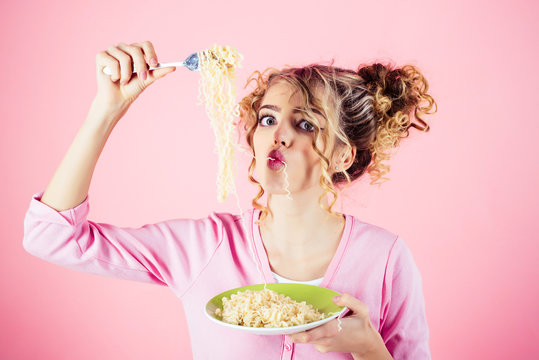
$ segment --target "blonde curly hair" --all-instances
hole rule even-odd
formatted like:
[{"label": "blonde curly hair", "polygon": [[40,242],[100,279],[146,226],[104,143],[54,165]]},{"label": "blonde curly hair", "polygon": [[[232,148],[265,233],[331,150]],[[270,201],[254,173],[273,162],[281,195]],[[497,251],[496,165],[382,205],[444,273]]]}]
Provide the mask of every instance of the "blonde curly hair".
[{"label": "blonde curly hair", "polygon": [[[371,185],[380,185],[389,179],[386,175],[390,168],[387,162],[399,144],[400,140],[409,136],[409,129],[413,127],[423,132],[429,131],[429,127],[422,116],[432,114],[437,111],[436,101],[427,93],[429,83],[415,66],[407,65],[397,68],[389,64],[374,63],[370,65],[362,64],[354,71],[329,65],[313,64],[302,67],[287,67],[283,69],[268,68],[262,72],[254,71],[248,79],[245,88],[254,80],[255,88],[240,101],[240,116],[247,141],[254,155],[253,136],[258,124],[257,117],[262,100],[269,87],[277,80],[284,80],[294,87],[302,95],[304,116],[314,126],[313,150],[320,156],[322,172],[320,179],[320,185],[324,191],[319,200],[320,207],[325,208],[320,201],[330,193],[334,196],[326,210],[331,214],[336,215],[332,210],[338,196],[336,186],[344,184],[348,185],[366,172],[371,176]],[[355,145],[356,153],[353,163],[348,169],[330,175],[328,171],[330,164],[329,158],[336,149],[344,146],[349,152]],[[259,192],[252,200],[252,206],[261,211],[260,223],[267,217],[269,209],[258,202],[265,192],[262,186],[253,176],[256,160],[253,156],[248,172],[249,181],[259,186]],[[313,108],[322,112],[327,120],[330,131],[320,132],[320,125],[313,112]],[[318,97],[313,96],[315,88],[322,88],[322,95]],[[319,149],[317,145],[318,136],[322,136],[323,149]],[[416,122],[412,122],[412,114]],[[330,154],[324,154],[329,149]]]}]

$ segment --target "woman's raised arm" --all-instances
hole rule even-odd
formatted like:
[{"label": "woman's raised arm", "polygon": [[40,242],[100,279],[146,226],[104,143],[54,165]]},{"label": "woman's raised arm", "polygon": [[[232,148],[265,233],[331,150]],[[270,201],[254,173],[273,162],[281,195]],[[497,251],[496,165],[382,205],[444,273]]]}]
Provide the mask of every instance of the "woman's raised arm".
[{"label": "woman's raised arm", "polygon": [[108,113],[103,106],[94,100],[86,120],[78,132],[45,191],[41,201],[56,210],[61,211],[72,208],[83,202],[87,195],[93,173],[98,159],[111,132],[117,120],[117,116],[112,113]]},{"label": "woman's raised arm", "polygon": [[[98,90],[87,117],[52,178],[43,195],[41,201],[56,210],[60,211],[72,208],[83,202],[87,195],[93,173],[99,157],[110,134],[117,123],[123,116],[130,106],[147,87],[156,80],[175,70],[175,67],[160,68],[147,72],[148,64],[153,66],[157,65],[157,57],[152,44],[147,41],[128,45],[120,42],[117,47],[111,46],[105,51],[99,52],[96,57],[96,66]],[[111,76],[106,75],[102,70],[108,66],[112,72]],[[138,76],[131,79],[133,66],[136,67]]]}]

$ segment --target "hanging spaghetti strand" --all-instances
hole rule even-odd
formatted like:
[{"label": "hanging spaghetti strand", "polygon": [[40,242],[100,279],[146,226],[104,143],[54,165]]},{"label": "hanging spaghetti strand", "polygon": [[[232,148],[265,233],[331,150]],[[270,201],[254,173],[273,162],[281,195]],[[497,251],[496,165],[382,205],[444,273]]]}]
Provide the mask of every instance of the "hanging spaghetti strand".
[{"label": "hanging spaghetti strand", "polygon": [[[262,279],[264,283],[264,289],[266,289],[267,285],[267,283],[263,274],[259,263],[256,259],[254,247],[254,239],[251,239],[249,248],[251,253],[251,258],[253,262],[254,262],[258,273]],[[246,231],[247,227],[246,227],[244,214],[240,204],[239,197],[237,193],[235,187],[233,192],[236,198],[236,203],[238,207],[240,212],[240,216],[242,220],[242,229],[245,240],[249,242],[248,239]]]},{"label": "hanging spaghetti strand", "polygon": [[230,46],[222,46],[214,45],[208,49],[198,52],[200,68],[199,91],[198,98],[200,104],[204,102],[207,114],[216,139],[215,144],[215,151],[218,156],[218,173],[217,177],[218,199],[221,202],[225,201],[229,194],[235,191],[234,178],[235,169],[233,135],[235,126],[234,119],[240,116],[239,106],[236,102],[235,72],[237,68],[241,67],[241,61],[243,57],[236,49]]},{"label": "hanging spaghetti strand", "polygon": [[[268,288],[267,287],[267,283],[265,278],[263,275],[261,268],[260,263],[257,259],[255,254],[254,243],[254,239],[252,239],[250,247],[249,245],[252,260],[255,264],[258,273],[262,279],[264,283],[264,289]],[[247,228],[245,223],[245,219],[243,210],[241,207],[240,201],[235,186],[233,192],[235,196],[236,200],[236,204],[239,210],[242,221],[242,227],[244,232],[244,236],[247,240],[248,238],[245,232]],[[242,152],[258,160],[258,158],[253,155],[240,146],[236,145],[237,149]],[[292,199],[289,195],[290,193],[288,189],[288,181],[286,180],[287,185],[287,189],[286,189],[288,193],[287,197],[292,200]],[[285,166],[284,170],[287,179],[286,169],[287,165],[286,163],[282,161]],[[265,159],[270,159],[275,160],[269,157]]]}]

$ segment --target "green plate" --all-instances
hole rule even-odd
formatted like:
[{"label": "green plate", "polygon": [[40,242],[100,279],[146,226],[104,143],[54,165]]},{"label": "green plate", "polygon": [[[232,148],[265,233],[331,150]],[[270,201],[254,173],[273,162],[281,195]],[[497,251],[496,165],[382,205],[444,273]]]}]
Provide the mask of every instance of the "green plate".
[{"label": "green plate", "polygon": [[[347,308],[334,304],[332,298],[341,294],[332,290],[323,287],[311,285],[290,283],[272,283],[265,286],[269,289],[289,297],[298,302],[304,301],[328,316],[327,318],[307,324],[287,327],[272,328],[250,327],[230,324],[223,321],[215,314],[215,310],[219,307],[222,311],[222,297],[230,298],[230,295],[247,290],[264,290],[264,284],[260,284],[241,287],[226,291],[215,296],[206,303],[205,308],[205,312],[209,319],[220,325],[255,334],[264,335],[280,335],[296,333],[317,327],[338,317],[346,312]],[[335,313],[329,317],[330,313]]]}]

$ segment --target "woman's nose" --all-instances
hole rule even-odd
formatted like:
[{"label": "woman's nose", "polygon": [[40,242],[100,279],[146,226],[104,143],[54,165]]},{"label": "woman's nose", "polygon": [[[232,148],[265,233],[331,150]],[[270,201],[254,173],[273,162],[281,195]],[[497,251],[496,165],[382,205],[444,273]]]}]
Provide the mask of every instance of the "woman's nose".
[{"label": "woman's nose", "polygon": [[290,130],[285,126],[281,126],[276,129],[276,130],[274,134],[274,143],[276,144],[280,144],[286,147],[290,146],[291,141],[292,139],[292,135],[290,134]]},{"label": "woman's nose", "polygon": [[276,138],[274,142],[276,144],[280,143],[282,145],[286,147],[288,146],[288,142],[286,140],[282,139],[278,139]]}]

